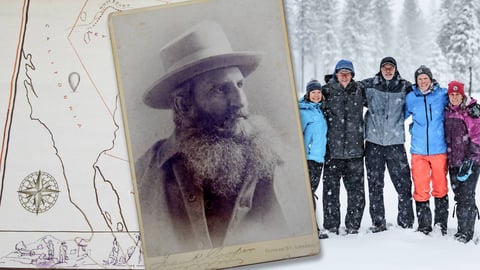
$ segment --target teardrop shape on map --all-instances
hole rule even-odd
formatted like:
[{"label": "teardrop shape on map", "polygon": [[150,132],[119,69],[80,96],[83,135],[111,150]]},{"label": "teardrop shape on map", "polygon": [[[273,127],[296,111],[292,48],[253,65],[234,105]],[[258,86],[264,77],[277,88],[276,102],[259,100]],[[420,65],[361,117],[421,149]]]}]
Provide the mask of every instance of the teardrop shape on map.
[{"label": "teardrop shape on map", "polygon": [[78,86],[80,82],[80,75],[76,72],[71,72],[69,75],[68,81],[71,88],[74,93],[78,87]]}]

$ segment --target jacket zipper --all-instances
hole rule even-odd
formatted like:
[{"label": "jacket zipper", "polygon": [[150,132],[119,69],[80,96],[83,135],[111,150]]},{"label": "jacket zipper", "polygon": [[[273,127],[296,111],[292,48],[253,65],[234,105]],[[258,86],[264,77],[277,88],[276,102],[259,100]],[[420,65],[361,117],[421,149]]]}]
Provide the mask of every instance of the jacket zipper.
[{"label": "jacket zipper", "polygon": [[[426,116],[426,141],[427,155],[429,155],[429,123],[430,123],[429,121],[427,104],[426,95],[424,95],[424,104]],[[431,113],[431,104],[430,106],[430,115]],[[430,116],[431,118],[431,115]]]}]

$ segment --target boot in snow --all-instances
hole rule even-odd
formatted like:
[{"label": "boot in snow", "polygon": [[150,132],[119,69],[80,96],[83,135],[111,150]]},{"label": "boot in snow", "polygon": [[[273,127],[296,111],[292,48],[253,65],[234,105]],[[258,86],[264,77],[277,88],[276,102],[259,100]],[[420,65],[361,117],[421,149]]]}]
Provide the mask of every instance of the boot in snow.
[{"label": "boot in snow", "polygon": [[416,208],[418,223],[418,228],[417,230],[427,235],[432,231],[432,215],[429,204],[429,201],[424,202],[420,202],[416,201]]},{"label": "boot in snow", "polygon": [[441,198],[435,198],[435,213],[434,222],[435,226],[436,226],[440,227],[442,235],[446,235],[447,233],[448,210],[448,197],[447,195]]}]

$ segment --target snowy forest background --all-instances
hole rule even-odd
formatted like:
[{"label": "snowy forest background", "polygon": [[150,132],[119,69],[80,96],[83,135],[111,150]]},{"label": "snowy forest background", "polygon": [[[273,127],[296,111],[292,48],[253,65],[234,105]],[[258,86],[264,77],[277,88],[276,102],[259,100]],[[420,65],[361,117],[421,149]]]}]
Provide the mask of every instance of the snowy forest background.
[{"label": "snowy forest background", "polygon": [[[305,85],[312,78],[318,79],[323,84],[325,74],[331,74],[338,60],[347,59],[353,62],[355,70],[355,79],[360,80],[371,77],[379,71],[379,64],[382,57],[393,56],[397,61],[398,69],[403,78],[413,82],[414,72],[420,65],[427,65],[432,71],[434,78],[445,88],[450,80],[458,80],[465,83],[465,93],[480,93],[480,1],[464,0],[392,0],[346,0],[342,1],[322,0],[284,0],[285,9],[298,93],[304,93]],[[423,9],[418,1],[422,1]]]}]

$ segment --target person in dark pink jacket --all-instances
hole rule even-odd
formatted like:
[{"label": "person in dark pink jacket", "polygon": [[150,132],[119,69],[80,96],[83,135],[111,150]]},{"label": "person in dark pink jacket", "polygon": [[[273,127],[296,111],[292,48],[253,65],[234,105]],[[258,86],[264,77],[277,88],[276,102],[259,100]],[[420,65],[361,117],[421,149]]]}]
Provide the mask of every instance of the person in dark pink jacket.
[{"label": "person in dark pink jacket", "polygon": [[461,242],[466,243],[473,239],[475,220],[478,214],[478,210],[475,201],[475,191],[480,172],[480,117],[479,110],[480,106],[474,98],[467,97],[464,92],[464,84],[457,81],[451,81],[448,86],[448,91],[449,103],[446,108],[445,117],[445,135],[448,148],[447,151],[450,181],[454,195],[456,213],[458,221],[457,232],[455,235],[455,239]]}]

